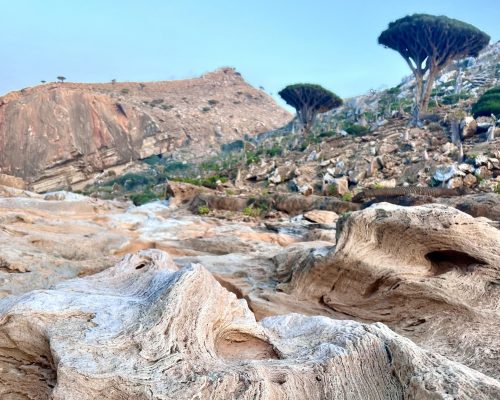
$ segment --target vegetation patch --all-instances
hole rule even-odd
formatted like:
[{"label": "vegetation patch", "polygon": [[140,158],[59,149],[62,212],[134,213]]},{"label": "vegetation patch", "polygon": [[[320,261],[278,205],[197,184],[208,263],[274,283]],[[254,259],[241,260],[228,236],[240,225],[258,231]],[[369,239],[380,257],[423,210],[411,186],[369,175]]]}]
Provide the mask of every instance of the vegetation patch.
[{"label": "vegetation patch", "polygon": [[143,192],[134,194],[130,196],[130,198],[134,204],[134,205],[139,206],[147,203],[152,201],[159,200],[160,198],[158,194],[149,189]]},{"label": "vegetation patch", "polygon": [[495,115],[498,119],[500,116],[500,86],[498,86],[485,92],[473,106],[472,111],[474,117],[485,116],[491,116],[491,114]]},{"label": "vegetation patch", "polygon": [[210,208],[207,206],[205,205],[203,205],[198,207],[197,211],[199,215],[206,215],[210,213]]},{"label": "vegetation patch", "polygon": [[367,127],[360,125],[355,124],[351,124],[347,126],[343,129],[349,134],[355,136],[363,136],[369,133],[370,129]]}]

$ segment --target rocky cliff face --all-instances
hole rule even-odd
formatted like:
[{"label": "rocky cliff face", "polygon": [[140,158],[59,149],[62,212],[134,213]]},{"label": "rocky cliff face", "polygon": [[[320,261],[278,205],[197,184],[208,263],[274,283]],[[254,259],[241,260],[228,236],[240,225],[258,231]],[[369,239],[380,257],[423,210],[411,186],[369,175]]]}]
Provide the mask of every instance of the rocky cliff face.
[{"label": "rocky cliff face", "polygon": [[188,159],[218,151],[221,144],[241,137],[246,134],[251,135],[281,126],[291,118],[290,114],[278,106],[267,94],[248,85],[234,69],[224,68],[195,79],[178,81],[143,83],[87,84],[48,84],[12,93],[0,98],[0,173],[23,178],[36,191],[44,191],[60,187],[81,187],[99,171],[153,155],[182,150],[177,156]]}]

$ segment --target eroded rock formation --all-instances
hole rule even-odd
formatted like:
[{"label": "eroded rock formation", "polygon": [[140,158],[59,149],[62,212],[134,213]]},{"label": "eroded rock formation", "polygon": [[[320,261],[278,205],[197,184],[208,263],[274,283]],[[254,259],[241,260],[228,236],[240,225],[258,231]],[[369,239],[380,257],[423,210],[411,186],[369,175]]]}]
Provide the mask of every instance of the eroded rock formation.
[{"label": "eroded rock formation", "polygon": [[500,383],[476,371],[426,352],[381,324],[367,325],[352,321],[338,321],[323,317],[307,317],[295,314],[273,317],[257,322],[245,302],[219,285],[203,266],[194,264],[179,270],[165,252],[149,250],[125,257],[117,266],[93,276],[63,282],[49,290],[41,290],[0,302],[0,395],[4,400],[21,399],[139,399],[160,398],[167,399],[284,398],[331,399],[469,398],[488,399],[500,396]]},{"label": "eroded rock formation", "polygon": [[484,218],[474,218],[448,206],[436,204],[406,208],[383,203],[338,217],[336,244],[333,212],[318,212],[264,223],[193,216],[185,208],[153,203],[138,207],[62,192],[43,195],[0,187],[0,302],[0,399],[181,398],[291,398],[347,398],[351,399],[422,398],[460,398],[489,399],[498,397],[499,326],[499,232]]},{"label": "eroded rock formation", "polygon": [[289,283],[281,284],[281,289],[299,298],[315,299],[335,311],[363,321],[380,321],[386,323],[398,332],[450,358],[497,377],[499,376],[498,359],[500,352],[500,333],[496,327],[500,322],[500,231],[487,223],[447,206],[434,204],[415,207],[403,207],[382,203],[365,210],[353,213],[344,221],[336,248],[319,258],[307,258],[300,264],[293,265]]}]

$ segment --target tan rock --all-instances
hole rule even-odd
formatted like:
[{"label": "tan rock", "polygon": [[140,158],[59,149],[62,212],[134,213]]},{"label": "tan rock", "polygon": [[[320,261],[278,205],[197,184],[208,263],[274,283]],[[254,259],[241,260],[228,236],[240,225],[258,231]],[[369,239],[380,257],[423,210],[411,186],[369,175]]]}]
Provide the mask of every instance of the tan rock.
[{"label": "tan rock", "polygon": [[14,392],[18,398],[51,398],[55,400],[89,399],[118,400],[126,398],[174,398],[251,399],[263,395],[266,399],[307,398],[386,399],[444,397],[449,393],[458,393],[465,398],[490,399],[500,396],[500,383],[478,372],[425,351],[381,324],[372,325],[292,314],[273,317],[257,322],[245,302],[223,288],[202,265],[192,264],[179,270],[166,253],[150,250],[127,256],[116,266],[94,276],[62,283],[49,290],[40,291],[0,304],[0,397],[9,399]]},{"label": "tan rock", "polygon": [[316,223],[325,224],[334,224],[337,220],[340,217],[336,213],[332,211],[318,210],[314,210],[304,213],[304,218],[309,221]]},{"label": "tan rock", "polygon": [[336,178],[334,179],[332,184],[333,194],[341,196],[349,192],[348,181],[347,177],[342,177],[340,178]]},{"label": "tan rock", "polygon": [[[288,283],[280,286],[281,290],[303,299],[310,298],[325,304],[336,312],[369,321],[382,321],[424,347],[495,377],[499,378],[498,357],[493,354],[500,354],[500,331],[495,328],[500,322],[500,314],[496,304],[500,294],[500,287],[491,283],[500,279],[500,231],[486,223],[450,207],[434,204],[415,207],[402,207],[382,203],[352,214],[342,223],[335,251],[326,252],[323,256],[305,260],[300,264],[292,265],[291,276],[281,278]],[[487,359],[483,354],[491,354]]]},{"label": "tan rock", "polygon": [[461,122],[462,134],[463,138],[468,138],[472,137],[476,134],[477,130],[477,124],[476,120],[472,117],[468,116]]},{"label": "tan rock", "polygon": [[165,187],[166,193],[172,205],[179,205],[187,203],[193,200],[198,194],[205,192],[210,192],[210,189],[200,186],[189,184],[190,183],[172,181],[168,181]]},{"label": "tan rock", "polygon": [[2,174],[0,172],[0,185],[11,187],[18,189],[22,189],[20,190],[26,189],[26,182],[21,178],[10,175]]},{"label": "tan rock", "polygon": [[447,181],[446,186],[447,188],[452,189],[460,188],[464,186],[464,182],[462,177],[454,177]]},{"label": "tan rock", "polygon": [[472,174],[467,174],[463,179],[463,185],[467,187],[471,187],[475,185],[477,182],[477,178]]}]

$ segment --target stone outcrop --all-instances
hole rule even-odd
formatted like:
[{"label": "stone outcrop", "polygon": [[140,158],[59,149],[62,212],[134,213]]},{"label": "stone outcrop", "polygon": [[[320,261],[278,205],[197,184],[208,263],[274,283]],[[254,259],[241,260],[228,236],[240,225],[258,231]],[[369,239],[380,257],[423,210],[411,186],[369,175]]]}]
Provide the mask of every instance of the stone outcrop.
[{"label": "stone outcrop", "polygon": [[168,82],[97,84],[46,84],[12,93],[0,98],[0,173],[16,176],[28,182],[34,191],[44,191],[68,187],[81,188],[99,172],[153,155],[183,150],[177,155],[186,159],[199,157],[219,150],[221,144],[240,138],[245,134],[251,135],[281,126],[291,119],[291,115],[277,105],[269,95],[248,85],[238,73],[230,68],[224,68],[195,79]]},{"label": "stone outcrop", "polygon": [[182,207],[170,207],[163,201],[138,207],[62,192],[40,195],[1,186],[0,220],[0,399],[174,398],[291,398],[448,398],[490,399],[498,397],[499,324],[500,234],[485,217],[474,218],[448,206],[437,204],[408,208],[382,204],[340,216],[335,230],[335,214],[315,211],[301,217],[243,222],[192,215]]},{"label": "stone outcrop", "polygon": [[368,325],[352,321],[338,321],[322,317],[307,317],[296,314],[271,317],[257,323],[245,302],[223,288],[202,265],[195,264],[179,269],[166,253],[154,249],[124,257],[116,266],[94,276],[62,282],[49,290],[40,290],[0,303],[0,394],[3,399],[41,399],[68,400],[146,398],[183,399],[201,398],[278,399],[297,398],[320,399],[341,399],[460,398],[491,399],[500,396],[500,383],[478,372],[423,350],[381,324]]},{"label": "stone outcrop", "polygon": [[380,321],[427,348],[493,376],[499,377],[498,358],[500,351],[500,334],[496,327],[500,322],[498,303],[500,296],[500,231],[487,223],[449,207],[437,204],[414,207],[403,207],[382,203],[341,219],[337,227],[338,242],[335,250],[327,252],[322,256],[305,258],[302,262],[291,264],[291,275],[282,277],[280,289],[298,298],[319,301],[334,311],[364,321]]}]

